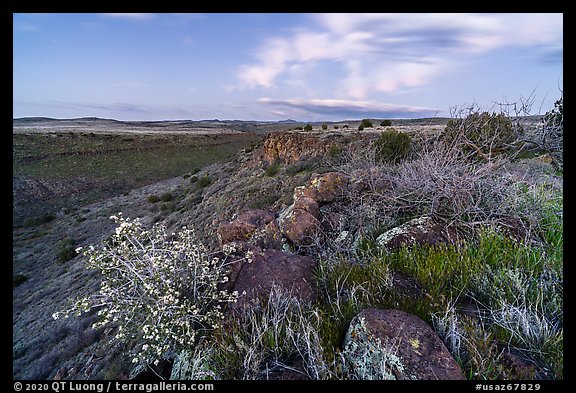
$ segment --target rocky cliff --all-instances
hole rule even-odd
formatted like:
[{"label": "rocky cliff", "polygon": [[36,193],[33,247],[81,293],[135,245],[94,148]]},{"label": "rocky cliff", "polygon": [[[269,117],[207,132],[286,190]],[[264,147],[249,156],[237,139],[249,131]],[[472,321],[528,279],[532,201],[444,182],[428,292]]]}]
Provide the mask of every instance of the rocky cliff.
[{"label": "rocky cliff", "polygon": [[263,141],[263,158],[266,162],[271,163],[277,160],[287,164],[291,164],[303,159],[318,156],[323,156],[340,151],[346,145],[348,149],[371,141],[377,138],[381,130],[361,132],[353,131],[310,132],[288,131],[268,134]]}]

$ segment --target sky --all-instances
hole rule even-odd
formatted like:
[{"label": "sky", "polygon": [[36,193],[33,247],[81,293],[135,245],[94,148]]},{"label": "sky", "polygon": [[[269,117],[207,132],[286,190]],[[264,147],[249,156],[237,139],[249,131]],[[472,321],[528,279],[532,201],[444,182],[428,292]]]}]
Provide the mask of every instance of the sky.
[{"label": "sky", "polygon": [[333,121],[368,118],[380,119],[437,117],[449,117],[463,108],[474,106],[487,111],[511,110],[512,106],[499,104],[530,102],[532,115],[545,113],[563,93],[563,14],[439,14],[281,14],[169,14],[25,13],[13,15],[13,117],[42,116],[56,118],[97,117],[121,120],[180,120],[184,119]]}]

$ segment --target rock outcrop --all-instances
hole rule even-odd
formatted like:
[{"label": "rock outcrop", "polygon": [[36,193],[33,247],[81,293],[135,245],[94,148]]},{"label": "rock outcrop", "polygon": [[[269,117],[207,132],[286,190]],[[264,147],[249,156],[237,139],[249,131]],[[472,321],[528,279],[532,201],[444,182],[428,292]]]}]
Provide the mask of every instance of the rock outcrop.
[{"label": "rock outcrop", "polygon": [[309,245],[317,238],[321,231],[323,219],[321,212],[320,205],[332,202],[342,195],[348,184],[348,176],[338,172],[331,172],[322,174],[313,174],[306,184],[295,188],[293,197],[294,203],[281,213],[278,221],[281,232],[293,243],[299,245]]},{"label": "rock outcrop", "polygon": [[376,139],[380,131],[373,130],[373,132],[365,131],[361,133],[354,131],[336,131],[310,132],[288,131],[271,133],[266,136],[263,141],[263,160],[269,163],[271,163],[277,160],[287,164],[291,164],[303,159],[325,155],[330,153],[331,149],[341,149],[344,145],[347,148],[354,148],[354,143],[368,143],[372,140]]},{"label": "rock outcrop", "polygon": [[329,203],[334,201],[338,197],[342,195],[348,184],[348,176],[339,172],[328,172],[330,173],[318,174],[314,174],[307,183],[303,186],[295,188],[294,193],[294,199],[297,200],[301,198],[310,198],[319,203]]},{"label": "rock outcrop", "polygon": [[396,249],[403,245],[419,245],[428,244],[432,245],[439,244],[447,244],[457,242],[457,234],[455,230],[448,226],[438,219],[428,216],[423,216],[409,221],[399,226],[389,230],[380,235],[376,240],[377,244],[388,249]]},{"label": "rock outcrop", "polygon": [[217,230],[217,235],[222,246],[223,245],[235,241],[246,241],[253,237],[256,230],[266,225],[275,219],[274,213],[264,210],[249,210],[240,214],[234,221],[220,224]]},{"label": "rock outcrop", "polygon": [[369,308],[364,310],[355,317],[351,323],[344,342],[344,353],[352,372],[360,379],[437,380],[461,380],[465,378],[460,368],[442,341],[430,326],[416,316],[399,310]]}]

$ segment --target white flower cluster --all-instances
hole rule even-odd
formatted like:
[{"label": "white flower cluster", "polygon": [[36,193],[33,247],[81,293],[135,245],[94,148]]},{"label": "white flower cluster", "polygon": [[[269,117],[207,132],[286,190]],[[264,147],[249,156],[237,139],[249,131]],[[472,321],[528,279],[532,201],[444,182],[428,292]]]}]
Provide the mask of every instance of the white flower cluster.
[{"label": "white flower cluster", "polygon": [[213,257],[202,244],[196,243],[193,230],[185,229],[168,237],[164,226],[157,225],[146,231],[138,219],[131,220],[119,214],[111,217],[118,225],[110,239],[100,249],[93,246],[80,250],[88,257],[87,268],[100,270],[104,277],[98,293],[77,301],[72,309],[54,314],[55,320],[62,315],[79,314],[93,307],[101,307],[97,314],[103,319],[94,324],[93,329],[113,323],[118,327],[115,339],[126,342],[138,342],[132,361],[136,363],[148,363],[159,359],[168,351],[195,344],[198,329],[212,329],[218,327],[224,317],[221,304],[236,301],[239,293],[230,293],[218,289],[218,284],[227,282],[227,262]]}]

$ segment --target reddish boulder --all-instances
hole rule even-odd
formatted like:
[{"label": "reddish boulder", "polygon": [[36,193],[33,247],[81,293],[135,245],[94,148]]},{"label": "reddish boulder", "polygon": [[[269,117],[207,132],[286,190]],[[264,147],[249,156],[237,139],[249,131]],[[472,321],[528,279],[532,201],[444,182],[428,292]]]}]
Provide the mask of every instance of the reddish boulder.
[{"label": "reddish boulder", "polygon": [[275,219],[263,226],[257,229],[252,235],[252,236],[248,242],[261,248],[266,249],[281,249],[283,245],[282,234]]},{"label": "reddish boulder", "polygon": [[295,199],[293,205],[293,209],[300,209],[306,211],[311,214],[316,218],[319,218],[320,214],[320,209],[318,203],[314,199],[302,196]]},{"label": "reddish boulder", "polygon": [[344,353],[348,361],[350,370],[358,377],[364,379],[397,379],[436,380],[461,380],[465,379],[461,369],[442,341],[432,328],[417,316],[399,310],[368,308],[358,314],[351,323],[344,342]]},{"label": "reddish boulder", "polygon": [[312,286],[313,278],[313,272],[316,266],[315,260],[310,257],[297,255],[271,249],[263,250],[257,247],[251,247],[249,251],[252,255],[249,261],[243,261],[231,284],[231,290],[238,291],[240,296],[237,303],[230,304],[231,309],[237,309],[252,299],[268,295],[274,285],[283,288],[299,298],[305,300],[312,300],[316,297]]},{"label": "reddish boulder", "polygon": [[217,229],[217,235],[222,245],[235,241],[246,241],[250,239],[257,228],[264,226],[274,220],[275,216],[272,212],[263,210],[249,210],[242,213],[233,221],[228,223],[221,223]]},{"label": "reddish boulder", "polygon": [[306,210],[294,208],[294,203],[284,211],[280,216],[278,220],[280,229],[283,235],[295,244],[306,245],[312,244],[320,233],[320,221],[313,214]]}]

